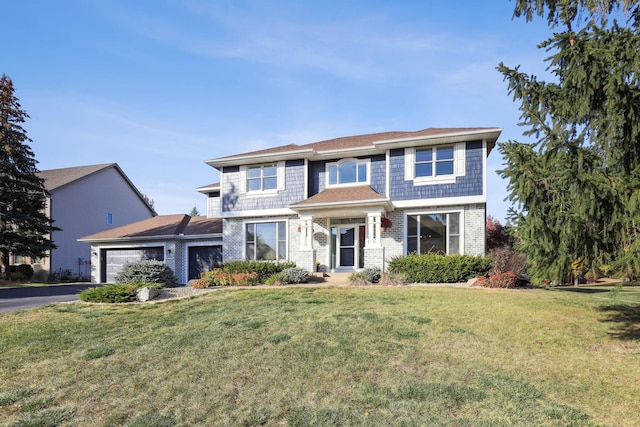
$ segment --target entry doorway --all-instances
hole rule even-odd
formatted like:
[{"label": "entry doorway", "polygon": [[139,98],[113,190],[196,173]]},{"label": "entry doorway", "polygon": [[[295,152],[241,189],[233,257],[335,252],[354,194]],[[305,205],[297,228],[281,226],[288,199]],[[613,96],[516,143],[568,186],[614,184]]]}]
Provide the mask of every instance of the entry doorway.
[{"label": "entry doorway", "polygon": [[364,224],[336,224],[331,226],[331,269],[335,271],[351,271],[364,268],[364,248],[365,244],[366,228]]}]

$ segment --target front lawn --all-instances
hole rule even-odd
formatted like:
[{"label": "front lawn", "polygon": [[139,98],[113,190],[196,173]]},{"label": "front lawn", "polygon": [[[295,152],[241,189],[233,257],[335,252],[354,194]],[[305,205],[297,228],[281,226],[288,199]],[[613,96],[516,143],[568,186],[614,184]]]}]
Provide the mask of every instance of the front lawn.
[{"label": "front lawn", "polygon": [[0,315],[0,421],[4,425],[158,425],[291,425],[408,425],[490,426],[494,425],[579,426],[591,425],[640,426],[640,303],[621,298],[625,293],[484,289],[441,287],[304,287],[300,288],[224,289],[191,299],[152,304],[100,305],[64,304]]}]

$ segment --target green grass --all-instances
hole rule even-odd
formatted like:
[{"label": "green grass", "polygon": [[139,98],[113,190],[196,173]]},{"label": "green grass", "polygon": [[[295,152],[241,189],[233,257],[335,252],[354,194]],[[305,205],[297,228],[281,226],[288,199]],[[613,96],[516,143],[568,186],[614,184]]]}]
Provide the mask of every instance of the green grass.
[{"label": "green grass", "polygon": [[336,288],[310,288],[226,289],[195,298],[149,305],[128,304],[124,306],[64,304],[0,315],[0,426],[48,425],[135,426],[151,425],[298,426],[401,425],[492,426],[496,425],[577,426],[599,425],[640,426],[640,304],[634,288],[600,292],[560,290],[497,290],[458,288],[400,287]]}]

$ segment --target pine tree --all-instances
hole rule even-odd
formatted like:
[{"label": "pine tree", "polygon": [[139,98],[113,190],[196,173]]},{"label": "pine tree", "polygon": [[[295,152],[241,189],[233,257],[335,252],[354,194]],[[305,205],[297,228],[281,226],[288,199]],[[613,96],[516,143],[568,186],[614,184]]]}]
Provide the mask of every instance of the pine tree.
[{"label": "pine tree", "polygon": [[45,256],[48,250],[56,247],[48,237],[56,229],[44,212],[46,205],[46,193],[43,180],[37,176],[37,162],[28,144],[32,142],[21,125],[29,116],[22,109],[14,93],[13,82],[4,74],[0,79],[0,254],[5,278],[9,278],[8,266],[10,254],[38,257]]},{"label": "pine tree", "polygon": [[530,264],[532,279],[561,282],[585,269],[612,262],[622,265],[630,275],[639,269],[640,243],[636,238],[640,230],[640,89],[639,81],[640,63],[640,9],[637,1],[595,0],[517,0],[514,15],[531,21],[536,16],[545,18],[554,35],[538,46],[552,53],[547,62],[552,81],[544,81],[501,63],[498,68],[508,83],[509,92],[521,103],[521,125],[528,128],[523,135],[538,138],[535,143],[527,145],[511,141],[498,146],[508,165],[499,173],[508,180],[509,199],[516,205],[509,215]]}]

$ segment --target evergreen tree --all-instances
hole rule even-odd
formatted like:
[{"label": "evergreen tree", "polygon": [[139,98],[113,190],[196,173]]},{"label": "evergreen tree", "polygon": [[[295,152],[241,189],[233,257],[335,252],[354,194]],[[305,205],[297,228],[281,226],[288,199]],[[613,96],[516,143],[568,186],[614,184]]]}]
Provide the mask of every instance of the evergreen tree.
[{"label": "evergreen tree", "polygon": [[0,255],[5,279],[9,277],[8,267],[10,254],[40,257],[46,255],[47,251],[55,247],[49,238],[51,232],[55,230],[44,211],[46,204],[46,193],[43,180],[36,175],[38,171],[33,153],[27,143],[31,142],[21,125],[29,116],[22,109],[14,93],[13,82],[4,74],[0,79]]},{"label": "evergreen tree", "polygon": [[191,210],[189,214],[192,217],[197,216],[201,215],[200,214],[196,206],[194,204],[194,206]]},{"label": "evergreen tree", "polygon": [[535,143],[527,145],[511,141],[499,145],[507,166],[499,173],[509,180],[508,197],[515,205],[510,214],[523,251],[529,258],[532,279],[561,282],[583,270],[613,261],[623,266],[630,275],[639,270],[640,243],[636,238],[640,230],[640,99],[639,75],[640,69],[640,9],[637,1],[595,0],[516,0],[514,16],[532,20],[536,16],[546,18],[554,36],[537,46],[552,53],[547,62],[552,81],[547,82],[500,63],[498,68],[508,83],[509,92],[521,103],[521,125],[528,128],[523,135],[538,138]]}]

